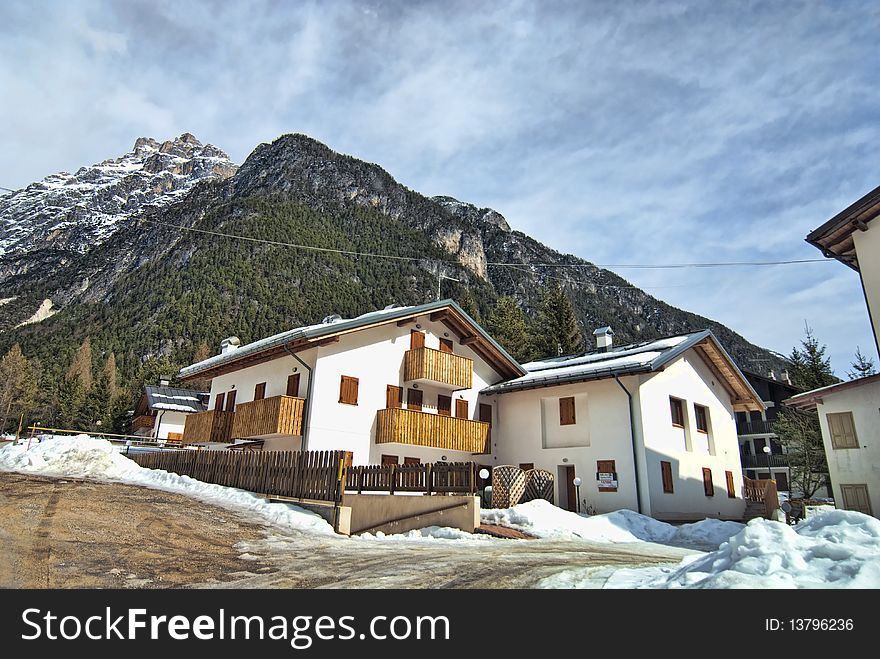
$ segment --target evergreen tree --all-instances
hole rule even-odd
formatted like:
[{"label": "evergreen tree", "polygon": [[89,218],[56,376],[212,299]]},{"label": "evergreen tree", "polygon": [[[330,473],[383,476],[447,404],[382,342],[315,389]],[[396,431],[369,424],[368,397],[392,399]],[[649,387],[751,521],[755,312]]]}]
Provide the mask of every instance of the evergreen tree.
[{"label": "evergreen tree", "polygon": [[810,390],[830,385],[840,381],[833,374],[829,359],[825,357],[826,346],[818,343],[809,326],[805,324],[805,337],[802,341],[801,349],[794,347],[788,359],[790,363],[789,371],[792,383],[796,386],[805,390]]},{"label": "evergreen tree", "polygon": [[14,344],[0,361],[0,432],[6,431],[8,422],[16,428],[21,414],[29,415],[35,405],[38,383],[37,374],[31,364],[23,355],[19,344]]},{"label": "evergreen tree", "polygon": [[[206,341],[202,340],[196,348],[193,358],[192,363],[197,363],[203,361],[211,356],[211,352]],[[192,380],[189,386],[195,389],[199,389],[208,390],[210,387],[210,379],[199,379],[195,380]]]},{"label": "evergreen tree", "polygon": [[114,352],[111,351],[108,356],[103,369],[103,376],[107,384],[109,396],[112,399],[116,397],[118,393],[118,380],[116,360]]},{"label": "evergreen tree", "polygon": [[93,380],[93,367],[91,341],[87,336],[78,350],[74,359],[66,375],[66,379],[71,380],[77,380],[86,394],[91,388]]},{"label": "evergreen tree", "polygon": [[487,331],[516,359],[523,364],[533,358],[533,349],[526,317],[513,298],[504,295],[499,300],[486,319]]},{"label": "evergreen tree", "polygon": [[461,292],[458,297],[457,302],[462,309],[478,323],[482,324],[481,314],[475,299],[471,292],[466,288],[461,290]]},{"label": "evergreen tree", "polygon": [[583,348],[583,338],[576,317],[574,308],[568,297],[557,282],[545,288],[533,329],[533,344],[539,357],[552,357],[574,354]]},{"label": "evergreen tree", "polygon": [[850,379],[856,379],[876,374],[876,370],[872,359],[862,354],[858,345],[854,360],[851,364],[852,369],[847,374]]},{"label": "evergreen tree", "polygon": [[774,423],[774,431],[777,435],[779,443],[786,448],[786,457],[791,472],[792,490],[799,490],[808,500],[825,484],[828,467],[817,413],[802,412],[792,408],[782,407]]}]

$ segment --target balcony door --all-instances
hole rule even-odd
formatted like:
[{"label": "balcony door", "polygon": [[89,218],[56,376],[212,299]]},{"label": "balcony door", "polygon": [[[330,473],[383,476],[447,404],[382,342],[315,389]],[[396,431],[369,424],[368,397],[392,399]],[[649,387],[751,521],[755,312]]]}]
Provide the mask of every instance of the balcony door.
[{"label": "balcony door", "polygon": [[415,349],[424,347],[425,343],[425,334],[418,330],[411,330],[411,344],[410,349]]},{"label": "balcony door", "polygon": [[287,381],[286,395],[293,397],[299,397],[300,383],[300,373],[289,375]]},{"label": "balcony door", "polygon": [[456,399],[455,404],[455,415],[457,418],[461,418],[465,419],[469,418],[468,407],[468,401],[463,399]]},{"label": "balcony door", "polygon": [[423,395],[423,391],[415,389],[408,389],[407,396],[407,409],[409,410],[422,411]]}]

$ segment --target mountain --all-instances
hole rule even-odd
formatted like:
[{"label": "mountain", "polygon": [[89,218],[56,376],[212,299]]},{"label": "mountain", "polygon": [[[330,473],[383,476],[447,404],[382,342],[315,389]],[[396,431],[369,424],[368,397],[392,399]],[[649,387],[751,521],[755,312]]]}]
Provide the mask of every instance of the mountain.
[{"label": "mountain", "polygon": [[[439,273],[460,281],[442,280],[442,296],[468,301],[485,316],[500,295],[512,295],[529,315],[534,315],[545,284],[562,279],[588,339],[596,326],[612,325],[618,342],[643,340],[710,327],[741,366],[762,372],[782,364],[776,355],[750,343],[721,324],[662,303],[612,273],[573,256],[562,254],[511,228],[499,212],[446,197],[427,198],[397,182],[381,167],[338,153],[307,136],[294,134],[258,146],[232,176],[224,176],[233,166],[204,177],[186,191],[171,188],[134,211],[106,212],[105,219],[70,223],[78,210],[59,211],[57,225],[42,220],[41,229],[28,228],[37,238],[7,251],[3,261],[15,263],[0,274],[5,304],[0,301],[0,350],[18,340],[27,354],[40,357],[44,364],[67,364],[77,345],[88,335],[97,351],[114,351],[123,369],[133,370],[145,357],[162,355],[187,364],[201,340],[215,349],[221,338],[235,334],[246,342],[300,324],[313,323],[333,312],[349,317],[393,303],[412,304],[436,298]],[[1,236],[9,234],[10,214],[0,213]],[[294,248],[279,243],[325,247],[334,253]],[[64,235],[63,248],[56,247],[55,230]],[[579,267],[551,268],[532,264],[562,264]],[[352,252],[396,257],[351,256]],[[188,145],[194,138],[184,135],[178,140]],[[23,216],[15,215],[21,233]],[[52,269],[43,266],[54,257]]]}]

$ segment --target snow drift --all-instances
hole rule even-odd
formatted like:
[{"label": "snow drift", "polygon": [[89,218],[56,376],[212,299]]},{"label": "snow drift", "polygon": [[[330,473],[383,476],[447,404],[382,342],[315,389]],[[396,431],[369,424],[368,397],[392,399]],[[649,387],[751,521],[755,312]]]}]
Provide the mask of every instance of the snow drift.
[{"label": "snow drift", "polygon": [[212,504],[247,514],[253,521],[299,531],[333,535],[332,527],[320,516],[293,505],[269,502],[246,491],[208,483],[162,470],[146,469],[121,454],[106,440],[80,435],[73,437],[56,436],[32,443],[29,450],[26,443],[6,445],[0,449],[0,470],[52,476],[89,478],[141,486],[181,494]]}]

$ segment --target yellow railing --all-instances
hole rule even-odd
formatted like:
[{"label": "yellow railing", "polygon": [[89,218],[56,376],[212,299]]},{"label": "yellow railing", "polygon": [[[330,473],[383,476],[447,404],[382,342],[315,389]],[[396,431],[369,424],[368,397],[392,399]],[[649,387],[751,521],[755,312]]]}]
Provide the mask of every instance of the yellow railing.
[{"label": "yellow railing", "polygon": [[304,399],[288,396],[275,396],[273,397],[240,404],[235,407],[235,418],[232,429],[232,437],[236,439],[278,434],[285,435],[301,435],[304,404]]},{"label": "yellow railing", "polygon": [[386,443],[393,442],[430,447],[447,450],[463,451],[477,454],[486,453],[488,448],[489,423],[404,409],[380,409],[377,414],[377,424],[376,443]]},{"label": "yellow railing", "polygon": [[199,442],[230,442],[232,438],[232,429],[234,413],[218,410],[210,410],[202,413],[190,414],[186,416],[183,438],[184,443]]},{"label": "yellow railing", "polygon": [[404,380],[409,381],[423,379],[446,384],[462,389],[468,389],[472,387],[473,370],[473,360],[462,356],[425,347],[406,350],[404,362]]}]

